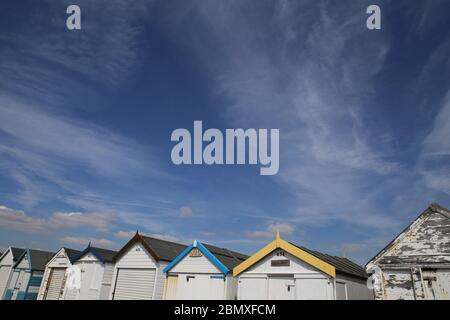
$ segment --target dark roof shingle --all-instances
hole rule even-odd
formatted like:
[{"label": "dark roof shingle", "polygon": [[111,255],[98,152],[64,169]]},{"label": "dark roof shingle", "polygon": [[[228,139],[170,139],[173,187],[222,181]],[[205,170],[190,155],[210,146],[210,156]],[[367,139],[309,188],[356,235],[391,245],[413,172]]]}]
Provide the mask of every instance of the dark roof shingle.
[{"label": "dark roof shingle", "polygon": [[114,257],[117,253],[116,251],[106,249],[95,247],[91,247],[90,249],[97,254],[106,262],[112,262]]},{"label": "dark roof shingle", "polygon": [[187,246],[183,244],[177,243],[171,241],[154,238],[146,236],[142,236],[142,238],[153,250],[158,256],[162,260],[168,261],[170,262],[178,256]]},{"label": "dark roof shingle", "polygon": [[13,261],[17,261],[17,259],[19,259],[25,251],[25,249],[13,247],[11,247],[11,251],[13,256]]},{"label": "dark roof shingle", "polygon": [[63,248],[67,255],[70,261],[73,262],[76,257],[82,252],[74,249],[63,247]]},{"label": "dark roof shingle", "polygon": [[298,246],[292,243],[291,244],[324,261],[334,266],[337,273],[341,273],[355,276],[366,279],[368,275],[363,267],[357,264],[346,258],[341,257],[333,256],[316,251],[308,249],[304,247]]},{"label": "dark roof shingle", "polygon": [[29,252],[30,252],[31,270],[44,271],[47,264],[54,256],[56,254],[55,252],[51,252],[39,250],[30,249]]},{"label": "dark roof shingle", "polygon": [[230,270],[231,270],[236,266],[247,259],[249,257],[248,256],[241,253],[240,253],[223,248],[218,247],[207,244],[203,244],[216,258]]}]

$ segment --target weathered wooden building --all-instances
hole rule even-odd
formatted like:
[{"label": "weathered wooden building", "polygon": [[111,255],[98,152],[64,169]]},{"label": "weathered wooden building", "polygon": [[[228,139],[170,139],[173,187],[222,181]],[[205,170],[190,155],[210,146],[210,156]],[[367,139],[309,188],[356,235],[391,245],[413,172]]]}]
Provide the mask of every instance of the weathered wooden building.
[{"label": "weathered wooden building", "polygon": [[80,251],[71,249],[69,248],[63,247],[56,253],[46,266],[38,297],[38,300],[64,300],[65,290],[66,272],[68,267],[71,267],[75,257],[77,257],[80,253]]},{"label": "weathered wooden building", "polygon": [[195,241],[178,256],[163,270],[166,275],[166,283],[164,293],[164,299],[171,300],[177,299],[180,300],[188,299],[195,300],[232,300],[237,299],[237,281],[232,275],[232,269],[237,265],[244,261],[248,256],[242,254],[234,251],[205,244]]},{"label": "weathered wooden building", "polygon": [[233,273],[238,279],[238,300],[346,300],[373,299],[373,292],[367,288],[366,283],[368,275],[362,267],[347,259],[329,255],[297,246],[280,238],[279,233],[277,233],[276,239],[239,265],[234,268]]},{"label": "weathered wooden building", "polygon": [[114,259],[115,265],[110,298],[114,300],[159,300],[163,298],[163,294],[165,279],[163,269],[184,250],[187,246],[179,243],[143,236],[138,233],[118,252]]},{"label": "weathered wooden building", "polygon": [[13,272],[10,279],[4,296],[4,300],[36,300],[38,295],[39,290],[46,265],[54,255],[56,253],[52,252],[30,249],[26,249],[17,261],[13,267]]},{"label": "weathered wooden building", "polygon": [[114,266],[113,259],[117,252],[110,250],[89,246],[85,249],[73,259],[72,266],[79,268],[80,273],[79,286],[70,286],[66,283],[64,299],[67,300],[108,300],[110,294],[112,279],[114,271]]},{"label": "weathered wooden building", "polygon": [[450,211],[437,204],[432,204],[428,208],[372,259],[366,264],[367,273],[373,273],[374,290],[376,299],[388,299],[392,300],[403,299],[450,299]]},{"label": "weathered wooden building", "polygon": [[4,251],[0,257],[0,299],[3,299],[5,292],[12,274],[14,265],[25,250],[20,248],[10,247]]}]

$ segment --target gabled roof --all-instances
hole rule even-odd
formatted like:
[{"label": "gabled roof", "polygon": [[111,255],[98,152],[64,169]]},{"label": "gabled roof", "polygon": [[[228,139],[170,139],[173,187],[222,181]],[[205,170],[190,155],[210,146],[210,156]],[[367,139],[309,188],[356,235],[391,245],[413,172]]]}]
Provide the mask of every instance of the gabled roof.
[{"label": "gabled roof", "polygon": [[128,242],[125,246],[120,249],[113,259],[115,262],[126,253],[131,247],[137,243],[141,243],[150,255],[157,261],[161,260],[170,262],[174,259],[187,247],[186,245],[170,241],[154,238],[140,235],[137,231],[136,233]]},{"label": "gabled roof", "polygon": [[62,247],[66,253],[71,263],[73,263],[75,258],[80,254],[80,251],[78,250],[73,249],[65,247]]},{"label": "gabled roof", "polygon": [[346,258],[339,257],[326,254],[293,244],[280,238],[278,231],[277,233],[276,239],[252,256],[233,269],[233,275],[236,276],[243,272],[261,260],[276,249],[282,249],[301,260],[332,277],[336,277],[336,273],[359,277],[365,279],[369,277],[363,267]]},{"label": "gabled roof", "polygon": [[112,262],[114,257],[117,253],[116,251],[101,248],[95,247],[93,247],[89,244],[87,248],[84,249],[84,250],[74,257],[73,262],[76,262],[88,253],[92,253],[97,259],[103,263],[108,262]]},{"label": "gabled roof", "polygon": [[235,251],[229,250],[225,248],[221,248],[207,244],[203,245],[223,264],[229,269],[231,270],[236,266],[247,259],[250,256]]},{"label": "gabled roof", "polygon": [[356,276],[366,279],[368,278],[368,275],[363,267],[355,263],[348,259],[343,257],[333,256],[316,251],[311,250],[304,247],[298,247],[301,249],[309,253],[326,262],[335,267],[337,273],[345,274],[349,275]]},{"label": "gabled roof", "polygon": [[185,257],[192,249],[197,248],[201,251],[206,258],[214,265],[225,275],[227,275],[233,267],[245,260],[247,256],[227,249],[204,244],[196,240],[174,259],[172,261],[163,271],[165,273],[169,271]]},{"label": "gabled roof", "polygon": [[25,256],[28,256],[29,268],[30,270],[39,271],[44,271],[45,269],[46,264],[52,259],[56,252],[52,252],[32,249],[26,249],[19,258],[14,266],[15,267],[18,265]]},{"label": "gabled roof", "polygon": [[[25,251],[25,249],[13,247],[10,247],[9,249],[11,252],[13,257],[13,261],[17,261],[22,255]],[[5,255],[8,250],[7,250],[4,253]]]},{"label": "gabled roof", "polygon": [[243,272],[252,266],[277,249],[282,249],[287,252],[310,265],[334,278],[336,277],[336,268],[331,264],[327,261],[323,260],[311,253],[284,240],[280,238],[279,232],[277,232],[276,239],[259,251],[237,266],[233,270],[233,275],[236,276]]},{"label": "gabled roof", "polygon": [[444,207],[443,207],[436,203],[432,203],[415,219],[406,227],[390,242],[382,249],[371,259],[366,263],[366,269],[370,263],[374,263],[378,260],[397,243],[401,241],[409,231],[424,222],[426,216],[436,213],[439,214],[445,218],[450,219],[450,210]]},{"label": "gabled roof", "polygon": [[0,254],[0,261],[6,256],[8,252],[11,252],[13,258],[13,262],[17,261],[17,259],[19,259],[25,250],[25,249],[18,248],[12,247],[10,247],[5,250],[5,251]]}]

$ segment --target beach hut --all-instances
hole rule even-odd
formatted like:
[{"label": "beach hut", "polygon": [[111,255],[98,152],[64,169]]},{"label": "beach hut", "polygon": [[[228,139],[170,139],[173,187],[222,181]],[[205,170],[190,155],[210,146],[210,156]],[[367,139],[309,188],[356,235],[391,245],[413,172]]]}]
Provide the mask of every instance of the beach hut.
[{"label": "beach hut", "polygon": [[210,299],[221,300],[233,300],[237,298],[237,281],[232,275],[233,268],[244,261],[248,256],[242,254],[234,251],[205,244],[195,241],[172,261],[163,271],[166,275],[166,283],[164,293],[164,300],[181,299],[204,300]]},{"label": "beach hut", "polygon": [[89,244],[87,248],[82,251],[79,255],[75,257],[72,263],[74,267],[78,267],[80,273],[80,277],[78,287],[70,287],[66,284],[65,300],[108,300],[110,292],[112,279],[114,270],[113,258],[118,252],[110,250],[94,247]]},{"label": "beach hut", "polygon": [[10,279],[12,274],[13,268],[18,259],[23,253],[25,250],[20,248],[10,247],[4,251],[0,257],[0,299],[3,298]]},{"label": "beach hut", "polygon": [[165,277],[163,271],[164,268],[184,250],[187,246],[182,244],[165,240],[144,236],[137,233],[118,253],[114,259],[115,265],[110,298],[114,300],[143,300],[162,299],[163,295]]},{"label": "beach hut", "polygon": [[30,249],[26,249],[19,258],[13,267],[13,271],[6,291],[4,296],[4,300],[36,300],[38,295],[39,290],[46,265],[54,255],[56,253],[52,252]]},{"label": "beach hut", "polygon": [[367,288],[366,284],[368,276],[362,267],[345,258],[333,256],[310,250],[293,244],[281,239],[278,232],[275,240],[233,269],[233,275],[238,277],[238,299],[243,300],[336,300],[373,299],[373,292]]},{"label": "beach hut", "polygon": [[80,254],[80,251],[64,247],[57,252],[47,264],[45,270],[43,279],[39,291],[38,300],[59,300],[64,299],[66,275],[67,268],[71,267],[74,259],[76,257]]},{"label": "beach hut", "polygon": [[384,248],[366,264],[366,269],[372,276],[376,300],[450,300],[450,210],[437,204],[432,204],[402,231]]}]

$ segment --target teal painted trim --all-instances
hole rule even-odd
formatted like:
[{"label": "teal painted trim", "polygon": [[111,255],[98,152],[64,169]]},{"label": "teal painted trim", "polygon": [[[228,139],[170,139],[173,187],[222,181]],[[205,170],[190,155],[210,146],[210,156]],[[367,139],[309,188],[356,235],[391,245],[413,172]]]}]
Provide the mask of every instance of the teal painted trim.
[{"label": "teal painted trim", "polygon": [[198,241],[194,241],[194,242],[172,261],[163,271],[165,274],[169,271],[182,259],[194,248],[198,248],[203,254],[203,255],[207,257],[209,261],[215,265],[220,271],[226,275],[231,271],[213,255],[202,243]]},{"label": "teal painted trim", "polygon": [[9,289],[7,290],[6,291],[4,295],[4,300],[11,300],[13,295],[13,290]]},{"label": "teal painted trim", "polygon": [[223,263],[218,260],[206,247],[205,248],[201,242],[197,242],[197,246],[208,259],[225,275],[227,275],[230,271]]},{"label": "teal painted trim", "polygon": [[180,254],[167,266],[163,269],[163,273],[167,273],[170,270],[185,256],[194,248],[194,243],[188,247]]},{"label": "teal painted trim", "polygon": [[22,291],[20,291],[17,293],[16,300],[24,300],[26,295],[26,293]]},{"label": "teal painted trim", "polygon": [[30,278],[28,286],[31,287],[40,287],[40,285],[42,281],[43,277],[41,276],[33,276],[33,274]]},{"label": "teal painted trim", "polygon": [[17,260],[17,261],[13,266],[13,267],[15,270],[18,265],[26,254],[28,257],[28,268],[19,268],[17,269],[26,270],[31,270],[31,257],[30,252],[28,247]]},{"label": "teal painted trim", "polygon": [[24,298],[24,300],[37,300],[38,295],[37,291],[36,293],[27,293]]}]

